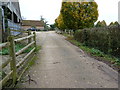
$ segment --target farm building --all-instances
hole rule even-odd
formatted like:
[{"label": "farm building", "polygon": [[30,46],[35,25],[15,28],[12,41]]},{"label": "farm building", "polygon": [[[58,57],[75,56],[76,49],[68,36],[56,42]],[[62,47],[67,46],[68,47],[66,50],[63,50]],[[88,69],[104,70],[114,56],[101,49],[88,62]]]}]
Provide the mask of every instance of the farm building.
[{"label": "farm building", "polygon": [[[0,8],[0,42],[2,42],[2,12]],[[0,7],[1,9],[1,5]]]},{"label": "farm building", "polygon": [[21,28],[21,21],[22,21],[20,9],[19,2],[17,2],[18,0],[15,2],[13,2],[10,0],[7,2],[1,2],[0,0],[0,21],[1,25],[0,28],[0,32],[2,32],[2,41],[6,41],[7,39],[7,37],[10,33],[12,35],[16,35],[20,34],[20,32],[8,31],[11,29],[12,31],[12,29],[16,30],[20,30]]},{"label": "farm building", "polygon": [[44,22],[43,21],[35,20],[23,20],[22,23],[22,28],[25,30],[30,29],[28,28],[34,27],[41,30],[44,30]]}]

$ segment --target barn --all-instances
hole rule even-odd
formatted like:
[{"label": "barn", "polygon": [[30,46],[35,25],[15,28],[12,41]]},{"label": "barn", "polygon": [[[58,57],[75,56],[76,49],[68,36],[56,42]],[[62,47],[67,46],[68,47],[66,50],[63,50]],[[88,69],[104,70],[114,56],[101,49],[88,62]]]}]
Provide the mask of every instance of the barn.
[{"label": "barn", "polygon": [[44,22],[43,21],[35,20],[22,20],[22,27],[25,31],[26,30],[30,28],[35,27],[35,28],[40,30],[44,30]]},{"label": "barn", "polygon": [[21,21],[22,21],[20,9],[19,2],[20,1],[16,0],[16,2],[12,2],[12,0],[8,0],[10,1],[5,2],[7,1],[3,2],[4,1],[1,2],[0,0],[0,17],[1,15],[0,20],[1,25],[0,28],[0,32],[2,32],[2,41],[6,41],[7,40],[7,36],[11,35],[15,35],[15,36],[20,34],[20,32],[17,32],[11,31],[12,29],[15,30],[21,30]]}]

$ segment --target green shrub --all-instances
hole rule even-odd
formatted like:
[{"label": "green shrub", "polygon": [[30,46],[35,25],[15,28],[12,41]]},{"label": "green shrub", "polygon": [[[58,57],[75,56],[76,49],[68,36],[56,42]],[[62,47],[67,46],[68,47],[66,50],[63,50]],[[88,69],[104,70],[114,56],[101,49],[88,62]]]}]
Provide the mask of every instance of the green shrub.
[{"label": "green shrub", "polygon": [[103,27],[95,28],[87,29],[79,30],[74,34],[74,38],[78,41],[82,43],[87,46],[97,49],[98,49],[107,54],[110,54],[117,57],[120,57],[120,26],[110,26],[108,27]]}]

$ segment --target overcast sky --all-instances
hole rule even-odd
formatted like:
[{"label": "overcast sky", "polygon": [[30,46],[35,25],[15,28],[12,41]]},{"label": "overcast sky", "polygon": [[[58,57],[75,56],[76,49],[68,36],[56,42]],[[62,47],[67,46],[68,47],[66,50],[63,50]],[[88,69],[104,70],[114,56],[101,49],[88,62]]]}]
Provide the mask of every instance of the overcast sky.
[{"label": "overcast sky", "polygon": [[[21,15],[27,19],[25,20],[40,20],[40,16],[42,15],[48,22],[49,24],[53,24],[55,19],[59,16],[60,12],[60,11],[62,0],[19,0],[20,3]],[[108,24],[113,21],[118,21],[118,3],[120,0],[94,0],[96,1],[98,5],[99,15],[99,19],[100,21],[105,20],[107,23]]]}]

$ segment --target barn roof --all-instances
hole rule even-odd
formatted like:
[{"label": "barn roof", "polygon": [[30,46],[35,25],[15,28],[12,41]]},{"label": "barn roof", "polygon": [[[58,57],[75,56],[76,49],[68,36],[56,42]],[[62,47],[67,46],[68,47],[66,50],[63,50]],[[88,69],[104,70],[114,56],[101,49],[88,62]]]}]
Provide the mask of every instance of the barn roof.
[{"label": "barn roof", "polygon": [[14,6],[16,10],[16,13],[19,17],[21,20],[21,14],[19,2],[12,2],[12,3]]},{"label": "barn roof", "polygon": [[22,20],[22,26],[39,26],[43,27],[44,26],[44,22],[43,21],[35,20]]}]

